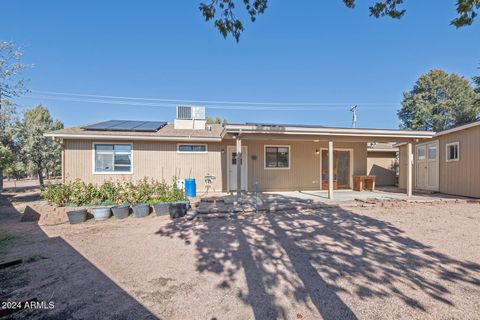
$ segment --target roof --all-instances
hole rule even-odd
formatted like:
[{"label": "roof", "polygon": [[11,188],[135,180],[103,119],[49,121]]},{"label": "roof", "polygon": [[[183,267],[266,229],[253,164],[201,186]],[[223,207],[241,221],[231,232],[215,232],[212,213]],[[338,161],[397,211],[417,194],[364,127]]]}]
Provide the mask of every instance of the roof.
[{"label": "roof", "polygon": [[422,139],[427,138],[432,138],[436,132],[428,131],[405,130],[387,129],[361,128],[346,128],[332,127],[310,126],[286,125],[256,124],[226,124],[225,127],[228,133],[253,133],[299,135],[313,135],[344,136],[367,137],[373,137],[396,138]]},{"label": "roof", "polygon": [[176,129],[175,129],[173,124],[168,124],[154,132],[121,131],[94,131],[82,129],[88,125],[82,125],[70,128],[62,129],[47,133],[44,136],[56,138],[81,139],[93,138],[98,139],[106,139],[139,140],[152,140],[175,141],[180,141],[184,140],[193,141],[221,141],[225,133],[224,127],[220,124],[213,124],[209,125],[211,130]]},{"label": "roof", "polygon": [[440,136],[463,130],[478,126],[480,125],[480,121],[477,121],[470,123],[456,127],[446,130],[442,131],[437,133],[436,136]]},{"label": "roof", "polygon": [[168,124],[154,132],[118,131],[109,130],[99,131],[85,130],[84,127],[89,125],[82,125],[65,129],[57,130],[46,134],[47,137],[70,139],[101,139],[124,140],[149,140],[172,141],[204,141],[221,142],[226,133],[234,134],[243,133],[301,135],[328,136],[374,138],[387,138],[393,141],[397,141],[413,139],[421,139],[432,138],[435,133],[430,131],[420,131],[385,129],[349,128],[329,127],[305,125],[263,124],[248,124],[213,124],[209,125],[210,130],[175,129],[173,124]]},{"label": "roof", "polygon": [[[434,135],[434,138],[440,136],[446,135],[452,133],[468,129],[473,127],[480,126],[480,121],[476,121],[463,125],[459,126],[446,130],[438,132]],[[394,145],[397,147],[399,147],[405,145],[405,143],[399,143]]]},{"label": "roof", "polygon": [[368,144],[367,149],[368,152],[397,152],[398,150],[394,143],[371,143],[373,144]]}]

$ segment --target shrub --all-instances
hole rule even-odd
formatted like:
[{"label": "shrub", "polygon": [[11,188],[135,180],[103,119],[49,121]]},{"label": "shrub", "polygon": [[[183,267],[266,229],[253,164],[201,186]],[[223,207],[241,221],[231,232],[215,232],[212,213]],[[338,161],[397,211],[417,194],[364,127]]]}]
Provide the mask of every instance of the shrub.
[{"label": "shrub", "polygon": [[144,203],[171,202],[185,200],[186,198],[183,190],[177,188],[175,180],[170,184],[145,178],[137,182],[129,181],[116,182],[108,181],[101,185],[88,184],[79,180],[58,185],[49,184],[41,190],[41,197],[58,206],[73,205],[77,206],[100,205],[109,205],[129,203],[134,204]]},{"label": "shrub", "polygon": [[59,185],[49,184],[41,189],[41,196],[46,199],[50,202],[55,204],[58,206],[63,206],[70,202],[70,197],[72,193],[71,189],[69,184],[61,184]]}]

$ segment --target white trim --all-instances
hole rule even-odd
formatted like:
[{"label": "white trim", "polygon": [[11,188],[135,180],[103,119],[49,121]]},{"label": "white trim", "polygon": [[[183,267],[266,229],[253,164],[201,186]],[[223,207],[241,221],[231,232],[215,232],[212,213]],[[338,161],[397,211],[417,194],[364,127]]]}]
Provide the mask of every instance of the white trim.
[{"label": "white trim", "polygon": [[[236,153],[236,146],[228,145],[227,146],[227,154],[226,158],[227,164],[227,192],[231,192],[230,187],[230,167],[231,163],[229,159],[230,151],[228,151],[233,149]],[[245,148],[247,157],[243,157],[243,151],[242,154],[242,167],[244,163],[246,163],[245,168],[245,190],[243,190],[248,192],[248,147],[249,146],[242,146],[242,149]],[[243,160],[247,159],[244,162]]]},{"label": "white trim", "polygon": [[[182,154],[207,154],[208,152],[208,144],[200,143],[177,143],[177,153]],[[180,151],[179,148],[180,145],[204,145],[205,147],[205,151]]]},{"label": "white trim", "polygon": [[311,127],[289,126],[279,126],[279,128],[273,126],[249,125],[227,125],[224,126],[228,132],[233,133],[237,132],[240,130],[244,133],[265,133],[269,134],[302,135],[312,134],[317,135],[344,136],[372,137],[413,138],[432,138],[435,134],[435,132],[429,131],[394,130],[382,129],[360,129],[338,128]]},{"label": "white trim", "polygon": [[[264,166],[264,170],[290,170],[291,168],[291,149],[290,145],[264,145],[264,157],[263,162]],[[288,167],[267,167],[266,164],[266,149],[267,147],[288,148]]]},{"label": "white trim", "polygon": [[[133,143],[123,143],[108,141],[94,141],[96,142],[92,142],[92,174],[95,175],[132,175],[133,173],[134,158]],[[95,145],[102,145],[100,144],[123,145],[130,145],[131,149],[131,160],[130,171],[118,172],[113,171],[111,172],[96,172],[95,169]]]},{"label": "white trim", "polygon": [[[333,151],[349,151],[350,155],[350,169],[349,171],[350,175],[349,179],[350,189],[353,189],[353,185],[354,165],[354,149],[352,148],[335,148],[334,146]],[[319,153],[320,159],[320,179],[319,177],[320,185],[320,190],[323,190],[322,185],[322,151],[325,150],[328,152],[328,148],[320,148],[320,155]]]},{"label": "white trim", "polygon": [[367,152],[388,152],[395,153],[399,151],[398,148],[393,149],[389,148],[388,149],[386,148],[382,149],[378,148],[380,149],[368,149],[367,147]]},{"label": "white trim", "polygon": [[476,121],[468,124],[463,125],[453,128],[443,131],[437,133],[436,136],[440,136],[444,135],[458,131],[464,130],[466,129],[480,125],[480,121]]},{"label": "white trim", "polygon": [[96,139],[119,140],[144,140],[167,141],[180,141],[217,142],[221,142],[224,136],[218,137],[196,137],[188,136],[190,137],[160,136],[152,136],[132,135],[128,136],[118,135],[101,135],[71,134],[62,134],[48,133],[43,136],[47,137],[69,139],[84,139],[82,140],[91,139]]},{"label": "white trim", "polygon": [[[459,141],[455,141],[457,142],[447,143],[445,146],[446,152],[446,156],[445,161],[448,162],[452,162],[459,161],[460,159],[460,152]],[[452,145],[456,145],[457,147],[457,158],[455,159],[448,159],[449,154],[448,150],[450,145],[451,147]]]}]

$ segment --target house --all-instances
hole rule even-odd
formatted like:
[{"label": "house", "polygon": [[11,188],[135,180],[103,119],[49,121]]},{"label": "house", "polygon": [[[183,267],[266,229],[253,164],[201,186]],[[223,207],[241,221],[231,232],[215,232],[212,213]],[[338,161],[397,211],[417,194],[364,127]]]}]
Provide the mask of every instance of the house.
[{"label": "house", "polygon": [[[437,191],[442,193],[463,196],[480,198],[480,121],[471,123],[437,133],[431,140],[414,143],[413,171],[413,183],[415,188],[421,190]],[[407,168],[408,166],[407,145],[403,144],[399,144],[400,163],[399,164],[400,169],[399,186],[404,189],[407,184]]]},{"label": "house", "polygon": [[[368,143],[403,142],[410,146],[417,141],[430,141],[434,133],[425,131],[411,131],[405,130],[338,128],[302,125],[287,125],[254,123],[221,125],[217,124],[206,124],[204,107],[179,107],[174,123],[126,121],[115,120],[59,130],[46,134],[62,144],[62,172],[65,180],[81,179],[87,182],[100,183],[109,179],[140,179],[147,176],[154,179],[195,178],[200,192],[206,189],[227,192],[244,190],[253,191],[257,189],[261,191],[327,190],[331,199],[335,189],[352,189],[354,175],[368,175]],[[411,184],[406,192],[411,195]]]}]

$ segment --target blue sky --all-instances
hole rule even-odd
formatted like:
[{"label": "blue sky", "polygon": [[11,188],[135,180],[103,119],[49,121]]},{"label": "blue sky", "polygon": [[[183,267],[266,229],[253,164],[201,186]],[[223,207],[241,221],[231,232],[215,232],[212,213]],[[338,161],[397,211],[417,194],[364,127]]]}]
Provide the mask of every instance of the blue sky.
[{"label": "blue sky", "polygon": [[[473,26],[457,30],[448,23],[455,15],[454,0],[444,1],[432,0],[406,1],[407,15],[401,20],[375,19],[368,16],[368,1],[360,1],[355,10],[347,9],[340,0],[320,1],[316,0],[294,1],[272,1],[266,13],[255,24],[247,23],[239,44],[230,39],[224,40],[210,23],[205,23],[198,9],[199,1],[17,1],[3,1],[0,25],[0,40],[10,40],[23,47],[25,52],[24,61],[36,65],[24,75],[30,79],[28,87],[34,92],[16,101],[24,108],[40,103],[49,107],[54,117],[62,120],[68,126],[106,119],[163,120],[171,121],[174,117],[176,101],[115,100],[83,97],[59,96],[54,99],[41,91],[144,98],[275,103],[262,105],[254,104],[249,105],[213,103],[207,109],[207,115],[226,117],[232,122],[254,122],[299,123],[338,126],[350,126],[351,116],[347,106],[354,103],[359,105],[358,127],[397,128],[399,123],[396,114],[404,91],[410,89],[419,75],[433,68],[439,68],[469,77],[480,74],[480,20]],[[303,106],[296,103],[314,103],[320,106]]]}]

